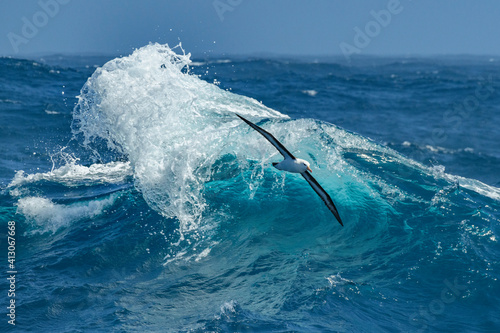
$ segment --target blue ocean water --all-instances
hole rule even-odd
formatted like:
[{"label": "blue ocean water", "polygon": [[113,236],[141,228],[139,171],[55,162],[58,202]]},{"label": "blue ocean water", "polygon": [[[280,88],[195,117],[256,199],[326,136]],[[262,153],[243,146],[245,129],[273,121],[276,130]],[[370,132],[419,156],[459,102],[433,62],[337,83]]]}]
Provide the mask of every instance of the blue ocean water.
[{"label": "blue ocean water", "polygon": [[[346,64],[342,59],[304,58],[300,59],[235,57],[192,60],[180,49],[152,43],[125,57],[54,56],[33,60],[0,57],[0,246],[5,250],[1,276],[7,276],[8,223],[15,222],[16,297],[8,297],[9,283],[4,277],[0,283],[3,312],[2,331],[62,332],[442,332],[495,332],[500,330],[499,236],[500,202],[500,58],[483,57],[385,58],[363,57]],[[238,112],[275,135],[296,156],[310,161],[314,176],[330,194],[344,221],[343,229],[300,175],[281,173],[270,164],[282,158],[268,142],[233,115]],[[6,306],[15,298],[16,327],[9,325]]]}]

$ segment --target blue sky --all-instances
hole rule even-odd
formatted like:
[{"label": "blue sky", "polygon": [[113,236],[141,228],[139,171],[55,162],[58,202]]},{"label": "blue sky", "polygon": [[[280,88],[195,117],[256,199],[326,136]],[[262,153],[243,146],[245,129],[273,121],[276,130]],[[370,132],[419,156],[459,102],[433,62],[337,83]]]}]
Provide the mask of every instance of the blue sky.
[{"label": "blue sky", "polygon": [[168,43],[172,46],[181,41],[185,50],[199,56],[231,54],[338,55],[364,54],[387,55],[434,55],[459,54],[500,55],[500,1],[496,0],[311,0],[147,0],[140,1],[116,0],[2,0],[0,4],[0,55],[27,55],[49,53],[87,54],[91,53],[124,55],[150,42]]}]

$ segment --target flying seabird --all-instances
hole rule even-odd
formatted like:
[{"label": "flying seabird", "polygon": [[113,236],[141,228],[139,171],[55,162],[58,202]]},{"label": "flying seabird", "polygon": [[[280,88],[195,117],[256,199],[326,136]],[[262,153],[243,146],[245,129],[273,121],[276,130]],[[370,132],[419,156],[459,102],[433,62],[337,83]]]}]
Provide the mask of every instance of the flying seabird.
[{"label": "flying seabird", "polygon": [[330,196],[319,184],[309,172],[312,172],[309,162],[302,159],[296,158],[271,134],[260,127],[249,121],[238,114],[236,114],[237,116],[267,139],[283,156],[284,160],[278,163],[272,163],[273,166],[279,170],[295,173],[300,173],[306,180],[309,184],[325,203],[326,205],[333,214],[339,223],[343,226],[340,216]]}]

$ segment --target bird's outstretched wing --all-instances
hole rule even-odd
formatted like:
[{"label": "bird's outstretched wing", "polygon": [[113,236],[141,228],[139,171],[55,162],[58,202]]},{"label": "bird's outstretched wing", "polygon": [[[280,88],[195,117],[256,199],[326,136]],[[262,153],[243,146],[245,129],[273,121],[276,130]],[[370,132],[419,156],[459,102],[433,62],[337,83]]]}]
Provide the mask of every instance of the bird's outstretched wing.
[{"label": "bird's outstretched wing", "polygon": [[331,198],[327,192],[323,189],[311,174],[306,171],[305,171],[300,174],[306,179],[306,180],[314,190],[321,198],[324,201],[326,205],[336,218],[341,225],[343,226],[343,222],[342,222],[339,214]]},{"label": "bird's outstretched wing", "polygon": [[[331,198],[328,194],[319,184],[309,172],[305,171],[301,173],[301,174],[320,197],[324,201],[326,205],[336,218],[341,225],[343,226],[340,216]],[[288,158],[296,159],[274,136],[260,127],[249,121],[241,116],[237,114],[237,116],[250,126],[257,131],[266,138],[269,142],[275,146],[278,151],[282,154],[285,159]]]},{"label": "bird's outstretched wing", "polygon": [[249,121],[241,116],[237,114],[236,115],[251,127],[254,129],[266,138],[281,154],[285,158],[290,158],[295,159],[295,158],[278,140],[271,134],[260,127]]}]

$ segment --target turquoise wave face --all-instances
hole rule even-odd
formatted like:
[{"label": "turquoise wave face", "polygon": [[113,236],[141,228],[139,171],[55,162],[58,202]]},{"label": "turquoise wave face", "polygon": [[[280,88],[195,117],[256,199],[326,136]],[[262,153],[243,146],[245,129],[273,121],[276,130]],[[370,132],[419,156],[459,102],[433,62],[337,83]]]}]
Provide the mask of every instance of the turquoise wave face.
[{"label": "turquoise wave face", "polygon": [[[137,323],[152,331],[164,328],[214,330],[344,330],[348,331],[442,329],[459,329],[465,322],[459,308],[467,308],[469,316],[482,316],[490,310],[482,300],[498,292],[498,233],[500,190],[475,180],[450,175],[438,168],[428,168],[366,138],[315,119],[292,120],[252,99],[228,92],[189,73],[189,55],[178,55],[166,45],[150,44],[127,57],[114,59],[95,71],[83,88],[74,112],[73,136],[95,154],[101,162],[83,166],[68,154],[65,166],[43,173],[18,172],[3,195],[13,201],[25,222],[26,238],[35,245],[33,265],[42,257],[51,270],[79,271],[89,288],[79,282],[69,289],[77,295],[90,295],[110,313],[116,313],[122,329],[132,329]],[[333,199],[346,226],[342,229],[325,205],[300,175],[282,173],[271,166],[283,157],[262,137],[235,116],[236,111],[273,134],[297,157],[309,160],[315,177]],[[69,308],[98,321],[93,301],[82,302],[59,286],[51,294],[56,303],[53,310]],[[46,269],[34,268],[30,274],[38,274],[54,283]],[[35,300],[21,308],[26,311],[37,306]],[[483,322],[498,326],[498,319],[492,318]],[[369,324],[365,318],[383,318]]]}]

